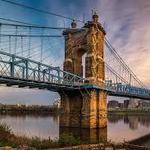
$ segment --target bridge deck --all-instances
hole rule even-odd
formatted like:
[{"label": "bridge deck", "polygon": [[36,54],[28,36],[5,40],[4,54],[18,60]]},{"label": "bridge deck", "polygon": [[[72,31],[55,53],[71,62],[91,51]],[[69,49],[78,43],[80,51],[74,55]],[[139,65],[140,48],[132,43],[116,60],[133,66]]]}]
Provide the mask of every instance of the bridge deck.
[{"label": "bridge deck", "polygon": [[150,98],[150,96],[136,93],[128,92],[123,92],[110,89],[108,88],[110,87],[99,87],[101,86],[87,84],[83,85],[76,85],[62,84],[55,82],[57,83],[51,82],[52,83],[48,82],[38,81],[22,79],[15,78],[5,77],[0,76],[0,84],[6,84],[8,86],[16,86],[20,88],[29,87],[27,88],[32,88],[43,89],[52,91],[56,92],[65,91],[88,90],[99,90],[106,91],[109,96],[129,97],[142,99],[149,100]]},{"label": "bridge deck", "polygon": [[45,89],[57,92],[64,90],[89,90],[93,89],[98,90],[103,90],[105,91],[109,94],[107,95],[116,96],[128,97],[145,99],[150,99],[150,90],[143,88],[135,87],[127,84],[117,83],[112,83],[112,81],[105,81],[104,85],[103,86],[88,84],[86,79],[71,73],[62,70],[58,67],[49,66],[26,58],[20,57],[15,55],[0,51],[0,84],[5,84],[8,86],[12,86],[16,85],[20,88],[27,87],[32,88]]},{"label": "bridge deck", "polygon": [[84,85],[79,88],[82,89],[88,89],[86,90],[90,89],[101,90],[106,91],[109,96],[127,97],[129,98],[133,97],[132,98],[144,99],[145,100],[150,100],[150,93],[149,89],[148,91],[143,90],[142,88],[132,87],[129,86],[124,89],[124,85],[120,85],[120,83],[118,88],[118,84],[115,84],[115,88],[114,86],[105,85],[107,86],[102,87],[95,85]]}]

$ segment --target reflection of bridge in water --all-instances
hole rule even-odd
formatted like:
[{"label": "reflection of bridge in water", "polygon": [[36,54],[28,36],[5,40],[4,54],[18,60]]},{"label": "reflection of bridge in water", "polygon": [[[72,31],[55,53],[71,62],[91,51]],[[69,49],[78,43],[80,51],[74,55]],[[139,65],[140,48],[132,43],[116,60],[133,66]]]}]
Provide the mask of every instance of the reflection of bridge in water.
[{"label": "reflection of bridge in water", "polygon": [[59,135],[62,136],[68,134],[66,135],[71,135],[77,139],[79,139],[84,142],[87,143],[92,143],[103,142],[107,141],[107,127],[103,128],[95,129],[79,128],[74,128],[64,127],[60,127],[59,130]]},{"label": "reflection of bridge in water", "polygon": [[139,124],[141,126],[143,126],[149,128],[150,126],[150,119],[149,114],[143,115],[120,115],[114,114],[116,115],[110,114],[108,116],[108,121],[112,123],[116,123],[123,120],[125,124],[128,124],[130,128],[131,129],[133,130],[138,129]]},{"label": "reflection of bridge in water", "polygon": [[[106,141],[110,140],[109,134],[110,134],[108,129],[109,127],[109,126],[104,128],[92,129],[82,128],[78,128],[62,127],[60,123],[59,130],[59,132],[60,136],[64,134],[70,134],[77,138],[81,139],[83,141],[91,143],[95,143],[101,141]],[[108,120],[107,122],[115,125],[116,123],[123,122],[123,124],[126,124],[130,130],[135,131],[142,127],[142,126],[148,128],[150,127],[150,120],[149,115],[119,115],[109,114],[108,116]],[[127,138],[128,136],[133,140],[125,139],[125,141],[133,141],[133,143],[138,144],[137,140],[141,142],[141,145],[145,145],[143,144],[147,142],[149,143],[150,142],[149,137],[150,137],[150,133],[149,132],[148,135],[142,135],[142,137],[135,138],[133,135],[133,138],[131,134],[131,136],[129,135],[125,137]],[[120,137],[120,141],[116,141],[119,142],[124,141],[124,137],[120,135],[119,130],[117,131],[119,132],[115,134]],[[65,118],[67,119],[66,122],[68,121],[67,117]],[[115,142],[113,138],[112,140]],[[111,133],[114,134],[114,133],[115,132]],[[64,117],[63,118],[64,120]],[[144,139],[146,140],[143,140]]]}]

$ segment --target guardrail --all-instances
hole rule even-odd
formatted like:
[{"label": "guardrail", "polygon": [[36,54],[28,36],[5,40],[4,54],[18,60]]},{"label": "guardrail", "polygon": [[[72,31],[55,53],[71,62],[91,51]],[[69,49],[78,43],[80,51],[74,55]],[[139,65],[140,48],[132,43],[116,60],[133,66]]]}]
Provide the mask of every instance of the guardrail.
[{"label": "guardrail", "polygon": [[116,83],[112,83],[112,81],[110,80],[108,81],[106,81],[105,85],[108,90],[109,91],[117,95],[117,94],[120,95],[133,95],[138,97],[149,98],[150,100],[150,90],[145,88],[143,88],[132,86],[128,84]]}]

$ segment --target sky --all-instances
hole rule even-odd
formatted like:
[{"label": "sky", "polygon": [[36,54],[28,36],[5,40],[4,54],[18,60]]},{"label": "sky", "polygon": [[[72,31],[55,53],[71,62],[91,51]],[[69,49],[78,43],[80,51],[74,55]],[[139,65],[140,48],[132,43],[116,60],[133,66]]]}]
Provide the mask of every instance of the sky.
[{"label": "sky", "polygon": [[[150,24],[150,1],[148,0],[113,0],[54,0],[10,0],[12,1],[20,3],[44,10],[63,15],[65,16],[82,20],[91,20],[91,10],[94,9],[96,10],[100,17],[99,21],[103,24],[107,34],[107,37],[111,43],[116,49],[119,54],[133,71],[141,80],[148,87],[150,87],[150,32],[149,28]],[[70,20],[68,20],[54,16],[36,12],[35,11],[19,7],[0,1],[0,17],[8,18],[45,26],[69,27],[70,23]],[[12,103],[35,104],[50,104],[54,102],[52,101],[60,96],[56,93],[53,93],[49,91],[37,90],[0,87],[0,103]],[[54,57],[57,57],[57,62],[63,62],[63,58],[64,46],[62,42],[60,46],[60,44],[56,42],[54,46],[58,47],[53,51],[53,55],[48,59],[53,63]],[[78,23],[78,27],[82,27],[81,23]]]}]

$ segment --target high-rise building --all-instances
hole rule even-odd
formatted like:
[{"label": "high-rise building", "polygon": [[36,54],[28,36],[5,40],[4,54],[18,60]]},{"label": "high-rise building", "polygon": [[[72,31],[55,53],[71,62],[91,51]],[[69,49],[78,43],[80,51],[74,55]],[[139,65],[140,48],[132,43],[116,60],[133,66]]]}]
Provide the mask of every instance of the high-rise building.
[{"label": "high-rise building", "polygon": [[129,104],[129,100],[124,100],[124,108],[128,108]]}]

